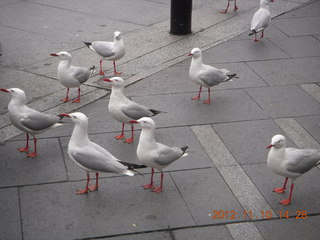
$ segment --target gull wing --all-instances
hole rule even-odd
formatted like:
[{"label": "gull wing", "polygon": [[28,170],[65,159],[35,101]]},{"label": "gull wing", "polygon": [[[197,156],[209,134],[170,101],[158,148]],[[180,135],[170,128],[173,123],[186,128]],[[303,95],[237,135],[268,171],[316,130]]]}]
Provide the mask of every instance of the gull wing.
[{"label": "gull wing", "polygon": [[91,72],[92,71],[88,68],[80,67],[73,67],[74,72],[73,73],[74,78],[78,80],[81,83],[83,83],[89,79]]},{"label": "gull wing", "polygon": [[304,173],[308,171],[320,162],[320,150],[312,149],[305,149],[287,148],[286,151],[286,158],[288,159],[285,164],[286,169],[289,171],[297,173]]},{"label": "gull wing", "polygon": [[262,30],[268,26],[270,22],[271,18],[270,12],[268,10],[264,9],[259,9],[254,15],[251,22],[251,30],[256,30],[254,31],[258,32]]},{"label": "gull wing", "polygon": [[129,102],[121,107],[121,111],[129,118],[137,120],[143,117],[149,117],[155,115],[147,107],[143,106],[132,101],[129,101]]},{"label": "gull wing", "polygon": [[58,116],[49,114],[44,114],[32,109],[28,109],[30,110],[27,113],[23,113],[21,118],[20,119],[21,124],[25,127],[32,130],[37,131],[43,130],[50,127],[59,122],[60,118]]},{"label": "gull wing", "polygon": [[101,56],[105,58],[111,57],[115,55],[114,47],[114,43],[113,42],[99,41],[95,41],[91,43],[93,50]]},{"label": "gull wing", "polygon": [[158,143],[158,148],[154,157],[153,156],[153,161],[160,165],[167,165],[173,162],[178,159],[183,155],[183,151],[180,148],[176,147],[171,148],[163,144]]},{"label": "gull wing", "polygon": [[222,82],[228,78],[226,75],[225,71],[220,70],[215,68],[211,66],[206,65],[205,64],[206,68],[202,70],[199,74],[199,79],[209,86],[213,86],[218,84]]}]

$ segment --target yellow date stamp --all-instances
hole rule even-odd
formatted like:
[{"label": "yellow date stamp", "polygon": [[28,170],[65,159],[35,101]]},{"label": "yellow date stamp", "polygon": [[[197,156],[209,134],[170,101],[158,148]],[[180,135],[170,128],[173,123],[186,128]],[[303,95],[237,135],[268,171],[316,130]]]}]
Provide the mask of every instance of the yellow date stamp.
[{"label": "yellow date stamp", "polygon": [[275,217],[273,212],[269,210],[265,211],[261,211],[257,213],[250,210],[251,211],[241,211],[241,212],[233,210],[214,210],[210,215],[212,219],[229,219],[233,220],[240,219],[244,220],[265,219],[270,219],[274,217],[276,218],[278,217],[281,219],[286,218],[293,217],[297,219],[305,219],[309,216],[308,215],[307,211],[303,210],[299,210],[291,212],[287,211],[278,211],[276,216]]}]

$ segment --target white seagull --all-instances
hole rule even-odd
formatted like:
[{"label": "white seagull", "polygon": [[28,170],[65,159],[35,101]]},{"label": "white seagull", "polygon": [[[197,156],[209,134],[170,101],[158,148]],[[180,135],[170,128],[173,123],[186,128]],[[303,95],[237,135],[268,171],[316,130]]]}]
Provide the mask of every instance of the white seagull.
[{"label": "white seagull", "polygon": [[[155,124],[152,118],[144,117],[138,120],[132,120],[131,123],[138,123],[142,129],[137,150],[137,156],[140,163],[144,165],[152,168],[152,171],[150,184],[144,185],[144,189],[152,189],[153,192],[160,193],[163,188],[163,177],[164,175],[162,171],[164,168],[168,166],[175,161],[182,157],[187,156],[188,146],[180,148],[176,147],[170,147],[165,145],[161,143],[156,142],[154,135],[155,129]],[[153,184],[154,168],[161,172],[161,182],[159,187],[155,187]]]},{"label": "white seagull", "polygon": [[66,97],[65,99],[62,99],[62,101],[67,102],[70,100],[68,96],[69,92],[69,88],[78,88],[78,98],[72,101],[79,103],[80,101],[80,85],[87,81],[89,79],[90,75],[94,73],[95,66],[91,67],[92,68],[79,67],[71,65],[72,55],[69,53],[65,51],[60,51],[62,52],[54,53],[50,54],[50,56],[54,56],[59,58],[60,61],[58,67],[57,73],[58,79],[63,86],[67,88],[67,92]]},{"label": "white seagull", "polygon": [[237,11],[238,9],[237,5],[236,4],[236,0],[228,0],[228,2],[227,6],[225,10],[220,11],[220,13],[227,13],[227,11],[229,7],[229,3],[230,1],[234,1],[234,10],[232,11]]},{"label": "white seagull", "polygon": [[200,49],[198,48],[194,48],[188,56],[192,56],[192,59],[189,71],[189,75],[192,81],[201,86],[197,97],[193,97],[192,100],[199,100],[201,95],[202,89],[203,86],[208,88],[208,99],[204,101],[203,102],[203,103],[208,104],[210,104],[210,87],[211,87],[230,80],[236,76],[236,74],[229,74],[229,71],[226,69],[218,69],[212,66],[203,64],[202,57],[202,53]]},{"label": "white seagull", "polygon": [[95,41],[91,43],[87,42],[84,42],[86,46],[103,58],[100,61],[100,75],[104,75],[103,71],[102,70],[102,61],[105,60],[113,61],[114,71],[115,74],[121,74],[121,72],[117,72],[116,70],[116,66],[115,61],[121,59],[125,54],[125,49],[124,42],[119,31],[115,31],[117,32],[114,32],[114,41],[112,42],[100,41]]},{"label": "white seagull", "polygon": [[[68,114],[64,113],[60,115],[70,118],[74,122],[75,126],[68,145],[68,154],[71,159],[82,169],[87,172],[87,180],[85,189],[77,190],[76,194],[83,194],[88,193],[89,190],[93,191],[97,190],[99,186],[98,183],[99,172],[116,173],[130,176],[134,176],[134,169],[139,168],[145,168],[146,166],[134,164],[123,162],[118,159],[105,149],[99,145],[91,141],[88,136],[88,118],[84,114],[79,112],[77,112]],[[96,185],[89,185],[90,177],[89,172],[96,172]]]},{"label": "white seagull", "polygon": [[137,120],[143,117],[151,117],[163,112],[153,109],[144,106],[136,103],[127,98],[124,93],[124,89],[125,83],[123,79],[119,77],[114,77],[110,79],[104,79],[104,81],[111,83],[112,87],[112,91],[110,97],[108,108],[113,118],[122,123],[122,130],[121,135],[114,137],[118,140],[124,138],[124,128],[125,124],[131,124],[131,134],[132,132],[131,138],[125,140],[126,143],[132,143],[134,138],[134,126],[129,122],[132,120]]},{"label": "white seagull", "polygon": [[288,179],[289,177],[292,181],[290,189],[290,193],[288,199],[285,199],[280,202],[283,205],[289,205],[291,201],[293,188],[294,188],[294,180],[310,170],[316,166],[320,164],[320,149],[306,149],[286,148],[286,140],[284,136],[280,135],[274,135],[271,141],[271,144],[266,147],[271,149],[268,154],[267,163],[268,167],[275,173],[286,178],[282,188],[276,188],[272,191],[279,193],[284,193]]},{"label": "white seagull", "polygon": [[11,123],[20,130],[26,133],[26,147],[17,149],[21,152],[29,152],[29,134],[34,137],[34,151],[28,154],[27,156],[32,158],[37,156],[37,140],[35,135],[39,134],[45,131],[63,124],[58,122],[62,119],[62,116],[58,116],[49,114],[44,114],[26,106],[26,99],[25,92],[18,88],[8,88],[10,89],[1,88],[0,90],[3,92],[10,93],[12,98],[8,105],[9,118]]},{"label": "white seagull", "polygon": [[269,2],[273,2],[273,0],[261,0],[260,3],[260,7],[255,13],[252,19],[251,24],[251,31],[249,34],[249,36],[253,35],[254,33],[255,37],[254,41],[258,41],[256,34],[261,31],[261,38],[263,38],[264,34],[264,29],[270,24],[271,18],[271,14],[269,8]]}]

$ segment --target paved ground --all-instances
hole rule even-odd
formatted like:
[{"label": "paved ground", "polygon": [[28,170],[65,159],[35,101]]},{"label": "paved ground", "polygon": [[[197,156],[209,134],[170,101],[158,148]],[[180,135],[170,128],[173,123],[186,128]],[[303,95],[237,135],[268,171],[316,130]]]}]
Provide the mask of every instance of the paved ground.
[{"label": "paved ground", "polygon": [[[128,84],[126,92],[134,101],[168,112],[154,118],[157,125],[156,137],[158,141],[178,146],[189,145],[189,156],[179,160],[166,169],[164,192],[157,194],[142,190],[141,185],[149,181],[149,170],[140,171],[144,176],[126,177],[103,173],[99,191],[79,196],[73,193],[85,184],[85,175],[68,157],[66,151],[73,125],[68,123],[63,127],[39,135],[39,158],[29,159],[15,149],[23,145],[24,135],[9,124],[7,113],[8,96],[1,94],[0,109],[1,154],[0,169],[0,239],[62,239],[111,239],[115,240],[142,239],[318,239],[320,218],[319,202],[320,196],[320,169],[315,168],[296,182],[292,204],[286,208],[277,203],[285,197],[271,192],[274,186],[283,184],[283,179],[271,173],[266,164],[267,152],[265,148],[274,134],[281,133],[287,137],[289,146],[305,148],[320,148],[320,1],[295,0],[272,3],[273,20],[262,41],[255,43],[245,32],[259,1],[238,1],[240,11],[223,15],[216,12],[225,7],[225,0],[194,0],[193,23],[193,34],[188,36],[172,36],[168,34],[170,0],[129,0],[89,1],[38,0],[29,1],[5,0],[0,2],[0,23],[2,54],[0,59],[1,87],[20,87],[26,91],[30,106],[42,111],[57,113],[78,110],[89,116],[89,138],[108,149],[116,156],[126,161],[137,162],[135,153],[137,141],[130,145],[114,140],[121,127],[108,113],[109,90],[101,82],[98,76],[94,76],[83,88],[82,104],[58,102],[66,92],[56,79],[57,60],[49,57],[49,53],[64,50],[72,52],[75,64],[86,65],[98,64],[99,59],[82,45],[82,41],[101,39],[111,40],[115,29],[123,32],[128,54],[118,64]],[[189,58],[185,55],[194,47],[201,47],[204,51],[203,60],[207,63],[236,72],[240,78],[214,88],[211,106],[189,99],[197,93],[197,87],[188,79]],[[229,218],[225,216],[215,219],[215,211],[229,211]],[[281,216],[286,210],[290,218]],[[107,75],[111,74],[109,62]]]}]

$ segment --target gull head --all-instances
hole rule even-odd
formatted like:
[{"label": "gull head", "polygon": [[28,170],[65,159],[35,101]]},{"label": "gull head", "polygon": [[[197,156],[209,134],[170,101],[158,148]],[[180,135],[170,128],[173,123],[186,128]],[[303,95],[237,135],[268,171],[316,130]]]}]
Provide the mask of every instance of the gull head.
[{"label": "gull head", "polygon": [[155,129],[155,124],[153,120],[151,118],[147,117],[142,117],[144,118],[141,118],[137,120],[131,120],[130,123],[135,123],[140,125],[142,129]]},{"label": "gull head", "polygon": [[54,53],[50,54],[50,56],[54,56],[59,58],[61,60],[71,60],[72,56],[71,54],[65,51],[60,51],[62,52]]},{"label": "gull head", "polygon": [[86,115],[80,112],[76,112],[72,113],[64,113],[60,114],[60,116],[65,117],[67,117],[71,119],[76,125],[79,124],[86,124],[88,123],[88,119]]},{"label": "gull head", "polygon": [[267,148],[271,148],[273,147],[277,149],[282,148],[286,146],[286,140],[284,136],[282,135],[276,135],[272,137],[271,144],[267,146]]},{"label": "gull head", "polygon": [[201,56],[202,54],[201,50],[198,48],[193,48],[191,52],[191,53],[188,54],[188,56],[192,56],[193,58],[197,58]]},{"label": "gull head", "polygon": [[25,93],[22,89],[16,88],[8,88],[10,89],[1,88],[0,91],[8,93],[10,93],[13,99],[23,101],[27,100],[26,99]]},{"label": "gull head", "polygon": [[116,40],[120,40],[121,38],[121,32],[117,31],[115,31],[114,34],[114,39]]},{"label": "gull head", "polygon": [[120,77],[115,77],[108,79],[106,78],[102,80],[110,83],[112,83],[110,84],[114,87],[123,88],[125,85],[125,81]]}]

